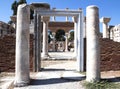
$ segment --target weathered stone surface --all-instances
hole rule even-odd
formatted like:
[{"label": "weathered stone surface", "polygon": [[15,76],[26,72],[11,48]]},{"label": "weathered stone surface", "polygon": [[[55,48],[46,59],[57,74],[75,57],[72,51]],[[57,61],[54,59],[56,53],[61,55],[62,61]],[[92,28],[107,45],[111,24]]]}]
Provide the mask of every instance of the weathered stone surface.
[{"label": "weathered stone surface", "polygon": [[29,31],[30,15],[30,7],[28,5],[24,4],[18,6],[17,17],[17,24],[16,39],[16,53],[15,58],[16,56],[15,74],[15,78],[14,85],[19,87],[24,86],[28,84],[29,84],[30,80],[29,71]]},{"label": "weathered stone surface", "polygon": [[99,81],[100,79],[100,52],[99,37],[99,11],[98,7],[94,6],[89,6],[87,7],[86,16],[86,31],[87,35],[86,33],[87,39],[87,70],[86,79],[88,82],[92,82]]},{"label": "weathered stone surface", "polygon": [[109,38],[108,23],[110,20],[110,18],[102,17],[100,20],[101,23],[102,21],[103,25],[103,38]]}]

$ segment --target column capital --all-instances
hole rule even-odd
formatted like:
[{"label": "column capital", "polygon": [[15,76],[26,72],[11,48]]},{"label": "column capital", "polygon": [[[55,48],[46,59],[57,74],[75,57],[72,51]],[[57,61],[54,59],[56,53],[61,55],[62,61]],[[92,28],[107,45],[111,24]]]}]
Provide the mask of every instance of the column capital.
[{"label": "column capital", "polygon": [[75,16],[72,17],[73,22],[77,22],[78,20],[79,19]]},{"label": "column capital", "polygon": [[50,19],[50,17],[46,16],[42,16],[41,19],[43,22],[48,22]]},{"label": "column capital", "polygon": [[107,23],[112,19],[107,17],[102,17],[100,20],[100,22],[105,23]]}]

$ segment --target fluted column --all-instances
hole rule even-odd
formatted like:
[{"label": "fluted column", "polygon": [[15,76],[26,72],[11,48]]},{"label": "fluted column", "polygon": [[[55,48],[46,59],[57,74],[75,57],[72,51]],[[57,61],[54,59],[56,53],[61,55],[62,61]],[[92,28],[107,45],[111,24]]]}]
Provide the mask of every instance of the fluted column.
[{"label": "fluted column", "polygon": [[48,52],[48,25],[49,17],[42,17],[43,23],[43,51],[42,49],[43,53],[42,51],[42,57],[45,58],[49,57]]},{"label": "fluted column", "polygon": [[28,85],[30,81],[29,70],[29,31],[30,15],[30,9],[29,5],[23,4],[18,6],[17,17],[17,25],[16,40],[16,64],[15,79],[15,83],[14,81],[15,86],[19,87]]},{"label": "fluted column", "polygon": [[86,33],[87,39],[87,69],[86,80],[89,82],[95,82],[100,80],[100,51],[99,36],[99,32],[100,34],[99,29],[99,8],[93,5],[92,6],[88,6],[86,12],[86,31],[87,35]]},{"label": "fluted column", "polygon": [[109,38],[108,23],[110,20],[110,18],[102,17],[100,20],[101,23],[102,21],[103,25],[103,38]]}]

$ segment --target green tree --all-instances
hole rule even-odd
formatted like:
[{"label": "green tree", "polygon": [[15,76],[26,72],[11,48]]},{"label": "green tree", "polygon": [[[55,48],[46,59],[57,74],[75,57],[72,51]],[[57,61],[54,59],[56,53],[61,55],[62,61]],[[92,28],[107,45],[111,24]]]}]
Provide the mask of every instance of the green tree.
[{"label": "green tree", "polygon": [[[17,15],[17,11],[18,5],[25,3],[27,3],[27,1],[25,0],[19,0],[18,2],[15,0],[11,6],[11,8],[13,11],[13,15]],[[33,19],[33,16],[34,12],[31,8],[30,10],[30,19]]]},{"label": "green tree", "polygon": [[61,29],[58,29],[55,36],[57,42],[58,41],[65,41],[65,31]]},{"label": "green tree", "polygon": [[53,40],[52,33],[49,29],[48,31],[48,43],[49,43]]},{"label": "green tree", "polygon": [[18,5],[25,3],[27,3],[26,0],[19,0]]},{"label": "green tree", "polygon": [[17,15],[17,11],[18,5],[25,3],[27,3],[26,0],[19,0],[18,2],[15,0],[11,6],[11,8],[13,11],[13,15]]},{"label": "green tree", "polygon": [[73,41],[74,39],[74,31],[71,31],[70,34],[69,39],[68,37],[69,41]]},{"label": "green tree", "polygon": [[11,8],[13,11],[13,15],[16,15],[17,13],[17,9],[18,5],[17,1],[14,1],[12,5],[11,4]]}]

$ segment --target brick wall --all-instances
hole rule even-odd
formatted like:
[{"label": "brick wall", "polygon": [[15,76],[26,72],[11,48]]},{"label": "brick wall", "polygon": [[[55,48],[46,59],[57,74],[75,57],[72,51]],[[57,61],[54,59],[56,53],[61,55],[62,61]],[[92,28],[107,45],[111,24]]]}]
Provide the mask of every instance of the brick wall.
[{"label": "brick wall", "polygon": [[[3,71],[10,72],[14,72],[15,70],[15,36],[6,36],[8,35],[5,36],[1,38],[0,39],[0,71],[5,72]],[[33,36],[31,34],[30,36],[30,68],[32,71],[32,65],[33,51],[33,43],[32,45],[33,40]]]},{"label": "brick wall", "polygon": [[[112,40],[106,39],[100,39],[101,51],[101,71],[112,70],[120,70],[120,43],[111,41]],[[11,72],[13,71],[14,73],[15,69],[15,37],[13,36],[5,36],[2,38],[0,38],[0,71],[8,72],[12,71]],[[33,51],[33,35],[30,35],[30,68],[32,71],[32,67]]]}]

